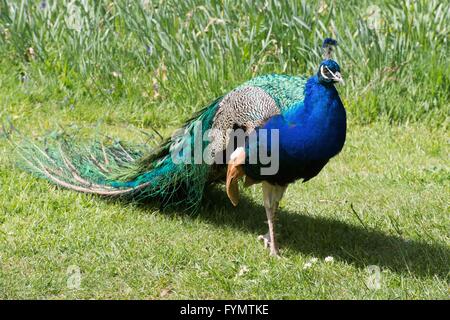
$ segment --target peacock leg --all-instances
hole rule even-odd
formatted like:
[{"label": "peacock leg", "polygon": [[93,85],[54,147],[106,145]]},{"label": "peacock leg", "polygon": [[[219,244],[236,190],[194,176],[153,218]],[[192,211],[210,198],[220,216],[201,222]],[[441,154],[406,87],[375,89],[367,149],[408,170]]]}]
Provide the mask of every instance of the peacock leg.
[{"label": "peacock leg", "polygon": [[268,221],[269,231],[266,235],[257,237],[259,239],[264,241],[264,245],[270,249],[270,254],[273,256],[279,256],[279,250],[275,234],[275,214],[278,207],[279,203],[282,198],[287,186],[283,186],[273,185],[267,182],[262,183],[263,192],[264,204]]}]

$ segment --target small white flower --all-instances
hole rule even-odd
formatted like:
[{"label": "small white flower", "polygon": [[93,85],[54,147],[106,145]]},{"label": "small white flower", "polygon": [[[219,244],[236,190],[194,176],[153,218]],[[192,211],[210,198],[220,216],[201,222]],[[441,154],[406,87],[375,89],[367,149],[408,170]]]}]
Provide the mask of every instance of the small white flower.
[{"label": "small white flower", "polygon": [[237,275],[238,276],[242,276],[247,273],[249,272],[249,268],[245,265],[243,265],[240,269]]},{"label": "small white flower", "polygon": [[304,264],[303,269],[308,269],[312,267],[312,263],[310,262],[308,262]]},{"label": "small white flower", "polygon": [[332,256],[328,256],[325,258],[325,262],[331,263],[335,260],[334,259]]},{"label": "small white flower", "polygon": [[318,262],[318,258],[314,257],[315,258],[311,258],[310,261],[311,263],[315,263]]},{"label": "small white flower", "polygon": [[120,72],[114,71],[111,73],[113,77],[118,78],[122,76],[122,74]]}]

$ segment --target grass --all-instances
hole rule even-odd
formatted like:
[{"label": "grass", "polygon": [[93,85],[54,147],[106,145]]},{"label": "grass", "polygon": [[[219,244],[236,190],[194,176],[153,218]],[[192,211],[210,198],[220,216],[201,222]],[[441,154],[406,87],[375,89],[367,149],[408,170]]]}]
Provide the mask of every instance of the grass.
[{"label": "grass", "polygon": [[[312,75],[320,60],[320,42],[325,36],[334,35],[341,43],[337,56],[348,85],[338,88],[348,110],[349,132],[344,151],[329,164],[319,176],[306,184],[296,183],[289,188],[279,211],[279,233],[283,259],[272,259],[255,238],[266,230],[260,187],[247,188],[240,206],[233,209],[220,186],[208,192],[201,210],[195,214],[174,210],[161,212],[157,206],[119,203],[58,189],[21,171],[15,165],[14,151],[5,138],[0,140],[0,298],[148,298],[180,299],[184,298],[437,299],[449,298],[450,232],[448,200],[450,196],[448,157],[449,67],[447,60],[449,7],[437,1],[379,1],[313,2],[299,1],[267,2],[195,1],[133,2],[129,5],[103,0],[83,6],[76,2],[80,11],[75,23],[65,20],[68,8],[61,2],[47,1],[43,10],[40,1],[0,1],[0,121],[9,120],[26,135],[37,139],[66,130],[100,131],[129,140],[139,139],[138,130],[169,132],[206,103],[253,76],[269,72]],[[374,268],[380,269],[380,288],[370,286]],[[77,269],[81,272],[80,288],[73,287]],[[373,4],[379,8],[378,19],[372,20]],[[308,269],[304,266],[314,258],[319,260]],[[332,256],[335,262],[325,263],[326,256]]]},{"label": "grass", "polygon": [[[255,237],[266,231],[260,186],[248,189],[241,204],[234,210],[221,188],[209,192],[202,209],[195,215],[175,211],[161,212],[154,206],[105,202],[98,198],[61,190],[33,178],[14,167],[10,158],[2,156],[0,180],[2,187],[0,226],[0,298],[171,298],[234,298],[389,299],[447,299],[450,261],[448,208],[449,188],[447,133],[420,125],[393,127],[377,123],[371,126],[351,126],[346,148],[317,178],[305,184],[298,183],[290,187],[281,205],[279,216],[279,233],[283,259],[272,259]],[[67,282],[71,275],[69,267],[74,265],[81,270],[81,285],[78,290],[68,288]],[[367,285],[372,264],[381,269],[381,287],[377,290]],[[303,265],[315,257],[320,260],[306,271]],[[10,146],[4,142],[0,145],[3,155],[10,151]],[[325,256],[333,256],[334,263],[325,263]]]},{"label": "grass", "polygon": [[[394,123],[423,120],[434,126],[442,124],[448,116],[449,102],[448,25],[450,11],[447,5],[438,0],[402,1],[380,0],[324,1],[197,1],[116,1],[76,1],[74,6],[58,1],[12,1],[0,0],[0,49],[2,60],[12,62],[8,72],[26,82],[46,85],[48,98],[67,102],[67,106],[80,104],[87,96],[108,103],[121,100],[130,108],[144,106],[148,109],[154,109],[163,102],[170,101],[169,108],[189,114],[230,89],[255,75],[274,72],[301,74],[315,72],[321,59],[321,43],[326,36],[336,37],[340,44],[336,56],[348,85],[341,91],[347,107],[361,124],[384,118]],[[33,48],[34,55],[29,55],[28,48]]]}]

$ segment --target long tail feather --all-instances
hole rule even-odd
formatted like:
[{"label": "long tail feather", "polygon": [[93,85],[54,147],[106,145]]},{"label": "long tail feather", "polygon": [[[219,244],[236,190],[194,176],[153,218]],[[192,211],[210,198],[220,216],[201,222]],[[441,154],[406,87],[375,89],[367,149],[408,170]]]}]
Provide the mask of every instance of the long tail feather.
[{"label": "long tail feather", "polygon": [[[214,116],[221,98],[219,98],[186,123],[182,129],[183,135],[173,139],[167,139],[154,150],[145,145],[135,145],[125,144],[117,140],[107,145],[99,141],[84,146],[79,144],[75,139],[66,137],[57,139],[51,143],[45,143],[42,147],[27,139],[17,144],[14,139],[10,139],[21,158],[20,164],[28,171],[61,187],[75,191],[109,197],[121,197],[140,200],[150,198],[159,198],[164,206],[180,202],[188,208],[198,205],[202,198],[203,192],[209,178],[211,167],[205,163],[194,164],[193,160],[176,162],[170,152],[175,145],[181,143],[193,145],[197,135],[201,134],[212,126]],[[197,124],[201,124],[201,132],[194,132],[194,128]]]}]

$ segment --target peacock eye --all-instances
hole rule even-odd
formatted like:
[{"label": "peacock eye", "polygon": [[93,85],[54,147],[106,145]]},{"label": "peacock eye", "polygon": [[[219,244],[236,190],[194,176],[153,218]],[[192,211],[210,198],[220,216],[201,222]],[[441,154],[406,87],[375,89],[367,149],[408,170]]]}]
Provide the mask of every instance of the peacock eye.
[{"label": "peacock eye", "polygon": [[326,79],[332,79],[333,77],[333,75],[327,66],[322,66],[321,68],[321,72],[322,76]]}]

